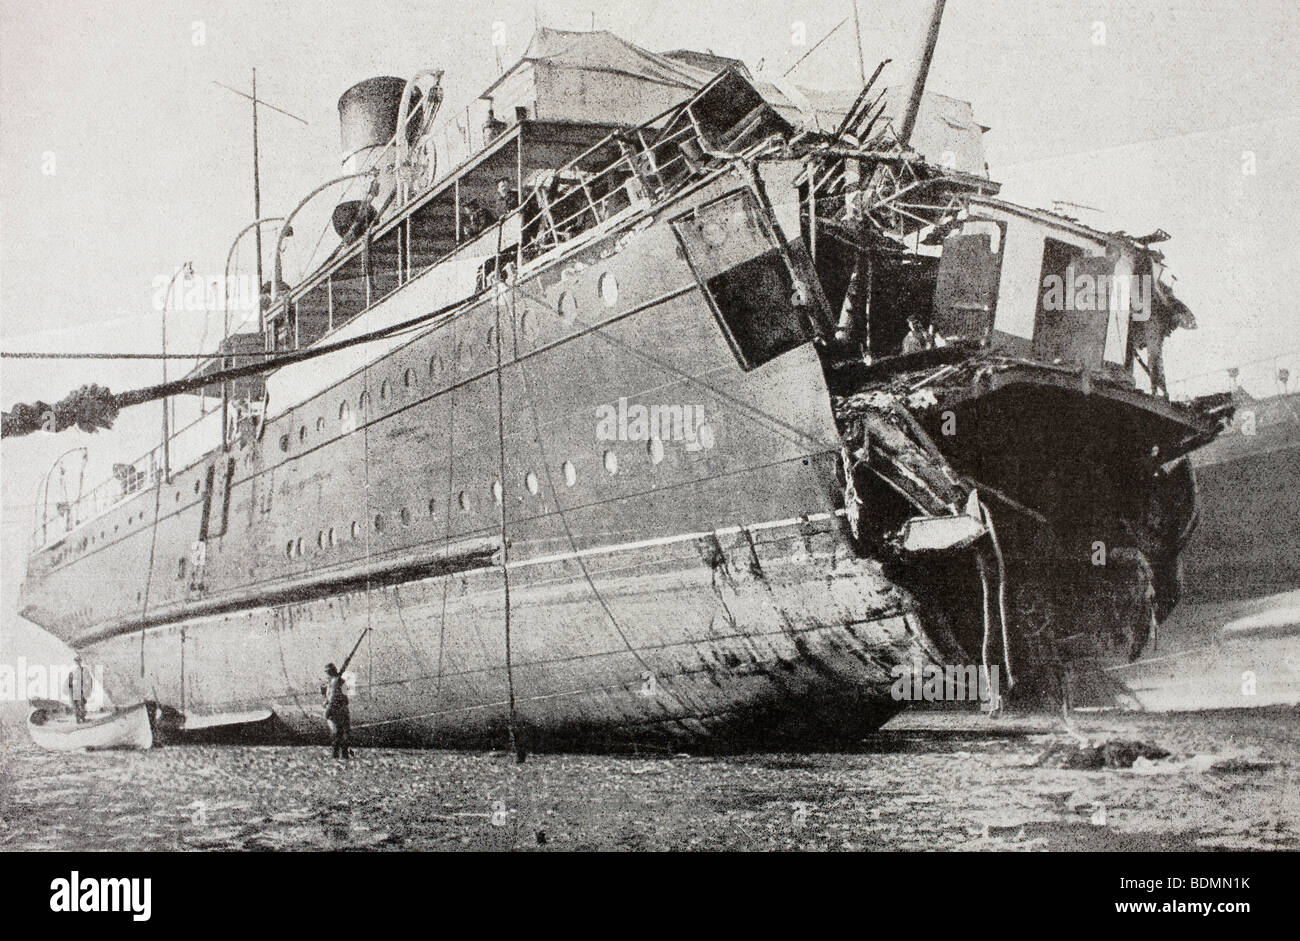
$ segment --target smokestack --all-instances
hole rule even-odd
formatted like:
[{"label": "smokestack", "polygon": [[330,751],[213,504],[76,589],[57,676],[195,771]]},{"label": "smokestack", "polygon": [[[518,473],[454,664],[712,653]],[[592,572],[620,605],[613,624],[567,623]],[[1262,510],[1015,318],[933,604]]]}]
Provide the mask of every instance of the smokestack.
[{"label": "smokestack", "polygon": [[[407,84],[406,79],[390,76],[381,76],[360,81],[341,95],[338,102],[343,167],[345,172],[360,172],[371,166],[379,167],[377,202],[381,202],[395,186],[394,164],[396,155],[393,149],[383,150],[396,132],[402,96]],[[342,201],[334,210],[333,221],[336,232],[344,237],[355,222],[376,211],[368,199]],[[414,114],[422,96],[415,89],[409,108]],[[418,126],[413,122],[408,124],[408,140],[418,134]]]}]

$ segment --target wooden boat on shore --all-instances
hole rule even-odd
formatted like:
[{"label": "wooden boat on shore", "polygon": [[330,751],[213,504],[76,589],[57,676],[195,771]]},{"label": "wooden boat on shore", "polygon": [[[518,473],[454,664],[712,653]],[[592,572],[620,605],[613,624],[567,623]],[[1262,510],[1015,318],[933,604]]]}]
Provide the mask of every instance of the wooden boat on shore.
[{"label": "wooden boat on shore", "polygon": [[89,716],[79,724],[70,709],[62,703],[36,702],[28,717],[28,729],[34,742],[42,748],[57,751],[121,749],[149,749],[153,743],[153,733],[147,705],[143,703],[127,708]]}]

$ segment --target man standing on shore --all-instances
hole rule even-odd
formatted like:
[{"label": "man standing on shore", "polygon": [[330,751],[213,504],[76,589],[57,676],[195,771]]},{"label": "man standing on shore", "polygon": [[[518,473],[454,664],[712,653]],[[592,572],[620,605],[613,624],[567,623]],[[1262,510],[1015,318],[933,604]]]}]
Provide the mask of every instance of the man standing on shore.
[{"label": "man standing on shore", "polygon": [[349,759],[351,755],[349,739],[350,731],[350,718],[349,701],[346,691],[346,682],[335,665],[331,663],[326,666],[326,685],[323,689],[324,697],[325,717],[330,729],[333,757]]}]

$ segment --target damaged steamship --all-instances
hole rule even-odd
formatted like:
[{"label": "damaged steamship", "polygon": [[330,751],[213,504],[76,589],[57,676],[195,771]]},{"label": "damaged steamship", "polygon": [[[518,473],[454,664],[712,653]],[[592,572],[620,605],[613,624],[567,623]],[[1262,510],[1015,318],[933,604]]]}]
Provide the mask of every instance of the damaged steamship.
[{"label": "damaged steamship", "polygon": [[[1131,660],[1178,599],[1178,555],[1197,517],[1188,453],[1219,432],[1225,402],[1171,403],[1157,365],[1165,334],[1191,317],[1159,280],[1161,256],[1150,243],[998,199],[967,104],[910,86],[835,96],[758,82],[740,62],[698,52],[651,53],[609,34],[543,30],[470,112],[438,119],[441,72],[362,81],[339,100],[346,169],[364,188],[333,211],[339,246],[303,283],[283,284],[278,257],[257,330],[232,335],[192,378],[193,393],[222,401],[201,424],[207,451],[185,459],[179,441],[72,503],[41,509],[20,610],[98,665],[116,704],[151,703],[157,722],[179,731],[264,718],[306,738],[323,735],[318,692],[322,667],[351,651],[353,737],[369,743],[482,744],[516,734],[535,747],[656,741],[734,746],[854,739],[903,708],[889,693],[900,664],[974,664],[1002,671],[1002,691],[1061,696],[1074,663]],[[1090,308],[1057,310],[1041,289],[1048,278],[1084,273],[1104,284],[1154,278],[1149,304],[1111,291]],[[601,434],[609,408],[625,410],[627,433]],[[307,362],[282,357],[334,344],[335,351]],[[261,362],[265,374],[230,376],[230,367]],[[657,406],[657,429],[638,420]]]}]

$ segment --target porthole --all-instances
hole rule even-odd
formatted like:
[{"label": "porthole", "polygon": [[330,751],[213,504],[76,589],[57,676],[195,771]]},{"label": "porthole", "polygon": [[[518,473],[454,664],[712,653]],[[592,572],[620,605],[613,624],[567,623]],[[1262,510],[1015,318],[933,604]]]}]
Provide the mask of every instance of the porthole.
[{"label": "porthole", "polygon": [[410,521],[410,512],[406,507],[401,508],[399,515],[402,525],[409,525]]},{"label": "porthole", "polygon": [[175,502],[179,503],[181,498],[180,490],[177,490],[174,495]]},{"label": "porthole", "polygon": [[494,502],[498,505],[502,504],[503,496],[503,489],[501,481],[495,477],[491,486],[491,491]]},{"label": "porthole", "polygon": [[350,416],[350,407],[348,401],[344,401],[340,403],[338,414],[340,421],[347,421]]},{"label": "porthole", "polygon": [[358,400],[358,418],[364,421],[366,416],[370,400],[368,391],[362,391]]},{"label": "porthole", "polygon": [[183,556],[179,558],[178,563],[177,578],[181,579],[185,578],[187,570],[187,559]]},{"label": "porthole", "polygon": [[298,437],[300,443],[305,442],[306,435],[307,433],[307,429],[305,425],[301,425],[299,430]]},{"label": "porthole", "polygon": [[427,507],[428,515],[431,517],[435,516],[437,503],[436,498],[431,498],[428,500]]},{"label": "porthole", "polygon": [[403,383],[406,388],[411,388],[416,385],[418,380],[415,370],[411,368],[405,370],[403,377]]},{"label": "porthole", "polygon": [[488,327],[486,334],[486,348],[489,353],[495,353],[496,345],[496,332],[495,325],[493,325]]},{"label": "porthole", "polygon": [[383,516],[380,514],[375,516],[374,521],[374,527],[377,532],[382,532],[384,525],[384,521]]},{"label": "porthole", "polygon": [[429,377],[435,377],[442,372],[443,365],[441,357],[436,354],[431,356],[428,365]]},{"label": "porthole", "polygon": [[519,331],[520,337],[526,337],[527,334],[530,327],[530,321],[527,310],[520,313],[519,320]]},{"label": "porthole", "polygon": [[316,425],[316,429],[318,433],[323,432],[325,424],[325,420],[323,416],[317,418]]},{"label": "porthole", "polygon": [[194,483],[194,494],[198,494],[200,490],[200,482],[197,478]]},{"label": "porthole", "polygon": [[335,546],[336,542],[335,528],[329,527],[327,534],[327,542],[330,547]]},{"label": "porthole", "polygon": [[294,552],[294,542],[292,539],[287,542],[286,547],[286,554],[288,558],[293,558]]},{"label": "porthole", "polygon": [[350,538],[353,540],[357,539],[359,535],[359,525],[356,521],[352,521],[350,525]]},{"label": "porthole", "polygon": [[380,401],[387,401],[390,395],[390,384],[388,380],[383,380],[380,387],[379,394]]},{"label": "porthole", "polygon": [[326,538],[324,530],[320,530],[322,531],[318,531],[318,548],[325,548],[326,544]]},{"label": "porthole", "polygon": [[295,556],[301,556],[302,552],[302,541],[301,536],[295,540],[295,544],[294,548]]},{"label": "porthole", "polygon": [[[289,438],[288,434],[283,434],[279,440],[279,447],[282,452],[287,452],[289,445]],[[197,480],[196,485],[197,487]]]},{"label": "porthole", "polygon": [[566,485],[570,487],[574,486],[576,482],[576,470],[573,464],[569,461],[565,461],[562,466],[562,471]]},{"label": "porthole", "polygon": [[571,325],[575,321],[577,314],[577,305],[576,300],[573,295],[567,292],[560,293],[557,303],[557,311],[564,322]]},{"label": "porthole", "polygon": [[468,509],[468,498],[465,492],[461,491],[458,496],[458,504],[461,510],[464,511]]},{"label": "porthole", "polygon": [[612,272],[606,271],[600,275],[598,282],[598,288],[600,295],[606,306],[612,307],[615,306],[618,300],[618,287],[616,279]]},{"label": "porthole", "polygon": [[540,488],[538,477],[535,473],[531,471],[526,474],[525,479],[526,487],[531,494],[538,495]]},{"label": "porthole", "polygon": [[657,437],[651,437],[647,443],[647,450],[652,464],[660,464],[664,458],[664,446],[662,440]]},{"label": "porthole", "polygon": [[618,467],[618,458],[616,452],[610,450],[606,450],[603,456],[603,463],[605,468],[610,475],[617,475]]}]

